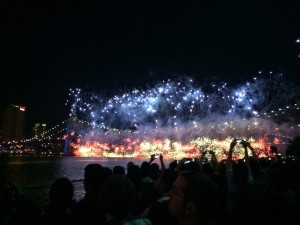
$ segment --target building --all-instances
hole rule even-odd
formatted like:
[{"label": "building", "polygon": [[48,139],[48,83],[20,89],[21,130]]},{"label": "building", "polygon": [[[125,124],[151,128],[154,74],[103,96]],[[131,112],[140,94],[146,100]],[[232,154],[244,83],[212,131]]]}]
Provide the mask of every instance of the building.
[{"label": "building", "polygon": [[2,142],[17,141],[24,139],[24,132],[25,112],[25,107],[23,106],[14,105],[10,104],[12,105],[8,105],[6,111],[5,110],[3,115],[2,134]]},{"label": "building", "polygon": [[43,139],[45,136],[46,128],[46,124],[44,123],[35,123],[33,129],[33,135],[34,139]]}]

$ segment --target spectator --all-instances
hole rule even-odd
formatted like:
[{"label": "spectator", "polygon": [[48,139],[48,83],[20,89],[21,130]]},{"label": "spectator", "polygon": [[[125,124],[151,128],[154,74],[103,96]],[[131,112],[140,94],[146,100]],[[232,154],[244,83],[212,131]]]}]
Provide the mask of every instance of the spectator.
[{"label": "spectator", "polygon": [[216,208],[217,198],[216,185],[211,181],[209,177],[199,172],[195,171],[181,171],[179,176],[174,183],[169,194],[170,197],[169,208],[171,214],[175,219],[179,225],[184,225],[188,224],[191,225],[198,224],[207,225],[211,223],[213,214]]},{"label": "spectator", "polygon": [[177,160],[173,160],[175,161],[170,162],[168,168],[174,171],[175,172],[178,165],[178,164]]},{"label": "spectator", "polygon": [[28,200],[14,184],[5,178],[0,175],[0,224],[9,225],[40,225],[42,220],[42,212],[29,200]]},{"label": "spectator", "polygon": [[145,209],[141,216],[144,217],[148,218],[152,223],[154,225],[166,224],[170,225],[177,224],[177,223],[168,210],[169,197],[167,194],[170,190],[173,184],[177,177],[177,175],[175,171],[170,169],[165,169],[162,173],[160,177],[156,180],[154,187],[159,194],[159,195],[155,202]]},{"label": "spectator", "polygon": [[49,202],[44,210],[44,214],[43,218],[42,225],[73,225],[73,213],[74,205],[73,196],[74,190],[73,185],[68,178],[60,178],[55,180],[52,185],[49,192]]},{"label": "spectator", "polygon": [[113,174],[116,175],[125,175],[125,168],[122,166],[116,165],[118,166],[114,166],[113,169]]},{"label": "spectator", "polygon": [[103,192],[102,196],[104,207],[106,213],[107,225],[122,225],[124,224],[129,225],[133,224],[146,225],[151,225],[151,223],[148,219],[140,218],[133,216],[131,212],[135,202],[135,198],[136,194],[135,191],[135,187],[133,183],[130,179],[125,176],[121,175],[113,175],[106,181],[103,188]]},{"label": "spectator", "polygon": [[155,181],[151,176],[151,167],[150,162],[144,161],[143,161],[140,167],[140,174],[141,174],[140,178],[138,181],[133,183],[136,185],[136,192],[137,196],[134,208],[133,209],[133,214],[136,215],[140,215],[148,206],[150,204],[155,201],[157,197],[157,193],[154,188],[153,186],[154,186]]},{"label": "spectator", "polygon": [[[264,207],[266,204],[266,199],[263,190],[253,185],[253,177],[249,162],[248,152],[247,148],[251,145],[243,140],[239,143],[243,145],[245,153],[245,158],[237,161],[232,161],[232,155],[235,147],[238,143],[236,139],[231,142],[228,155],[226,167],[226,175],[228,187],[228,194],[226,210],[229,214],[230,220],[232,225],[244,223],[243,224],[255,225],[264,224],[266,221],[266,216]],[[256,156],[254,151],[251,147],[252,155],[252,160],[256,160]]]},{"label": "spectator", "polygon": [[132,161],[129,161],[127,164],[126,170],[128,174],[128,172],[129,168],[135,165]]},{"label": "spectator", "polygon": [[285,164],[280,161],[278,161],[269,167],[267,171],[268,177],[267,199],[267,203],[266,207],[268,218],[268,225],[281,224],[289,225],[296,224],[300,224],[300,220],[299,215],[300,211],[299,196],[299,188],[297,193],[295,190],[298,190],[293,188],[293,184],[292,179],[293,171],[291,171],[289,165]]},{"label": "spectator", "polygon": [[100,164],[89,164],[85,167],[84,178],[84,187],[86,192],[84,198],[78,201],[76,205],[76,209],[75,220],[76,224],[97,225],[104,224],[106,221],[105,212],[101,200],[101,191],[103,184],[107,178],[106,171]]}]

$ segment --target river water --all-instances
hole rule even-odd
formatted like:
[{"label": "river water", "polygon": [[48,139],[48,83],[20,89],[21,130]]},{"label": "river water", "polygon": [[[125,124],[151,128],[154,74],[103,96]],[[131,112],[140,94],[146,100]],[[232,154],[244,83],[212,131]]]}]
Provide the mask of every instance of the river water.
[{"label": "river water", "polygon": [[[42,209],[45,205],[48,199],[48,193],[51,183],[56,179],[62,177],[66,177],[73,181],[74,189],[74,199],[77,200],[83,197],[84,193],[83,182],[82,182],[85,166],[91,163],[98,163],[106,167],[112,168],[117,165],[120,165],[126,167],[128,162],[131,161],[140,166],[143,161],[147,161],[150,159],[122,158],[107,158],[89,157],[51,156],[0,156],[0,174],[14,183],[22,192],[30,200],[38,207]],[[170,161],[165,161],[166,167]],[[159,164],[159,161],[155,162]]]}]

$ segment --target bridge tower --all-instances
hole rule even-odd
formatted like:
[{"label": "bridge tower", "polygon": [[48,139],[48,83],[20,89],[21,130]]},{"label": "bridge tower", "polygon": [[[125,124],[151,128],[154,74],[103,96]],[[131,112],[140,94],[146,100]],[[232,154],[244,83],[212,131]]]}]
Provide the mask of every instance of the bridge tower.
[{"label": "bridge tower", "polygon": [[65,142],[64,151],[64,155],[68,156],[72,156],[73,154],[72,147],[71,149],[70,143],[75,141],[76,135],[76,129],[78,125],[78,121],[77,117],[69,117],[67,121],[66,137]]}]

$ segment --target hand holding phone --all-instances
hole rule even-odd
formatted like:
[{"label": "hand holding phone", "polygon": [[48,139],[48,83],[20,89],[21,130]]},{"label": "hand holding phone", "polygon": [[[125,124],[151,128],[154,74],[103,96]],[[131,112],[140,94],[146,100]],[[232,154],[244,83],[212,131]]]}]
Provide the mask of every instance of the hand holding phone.
[{"label": "hand holding phone", "polygon": [[241,139],[236,139],[236,143],[241,144],[243,140]]}]

